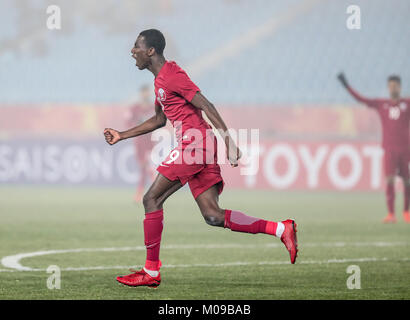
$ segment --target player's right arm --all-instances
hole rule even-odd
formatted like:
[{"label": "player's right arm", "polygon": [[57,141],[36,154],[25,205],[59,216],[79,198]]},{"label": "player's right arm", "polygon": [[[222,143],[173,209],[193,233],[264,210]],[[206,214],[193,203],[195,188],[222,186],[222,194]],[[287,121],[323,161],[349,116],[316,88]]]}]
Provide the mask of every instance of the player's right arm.
[{"label": "player's right arm", "polygon": [[109,128],[105,128],[104,133],[105,138],[106,142],[112,145],[122,140],[130,138],[139,136],[153,131],[166,125],[166,120],[167,120],[165,115],[160,105],[155,104],[155,115],[141,124],[128,130],[122,132]]},{"label": "player's right arm", "polygon": [[238,161],[242,156],[241,150],[237,146],[230,134],[224,121],[215,107],[202,93],[198,91],[192,99],[191,104],[205,113],[208,118],[224,139],[226,145],[227,155],[229,161],[232,167],[238,166]]},{"label": "player's right arm", "polygon": [[377,107],[377,99],[371,99],[364,97],[354,90],[348,83],[344,74],[345,73],[340,73],[338,76],[338,78],[341,83],[352,96],[359,102],[365,104],[370,107]]}]

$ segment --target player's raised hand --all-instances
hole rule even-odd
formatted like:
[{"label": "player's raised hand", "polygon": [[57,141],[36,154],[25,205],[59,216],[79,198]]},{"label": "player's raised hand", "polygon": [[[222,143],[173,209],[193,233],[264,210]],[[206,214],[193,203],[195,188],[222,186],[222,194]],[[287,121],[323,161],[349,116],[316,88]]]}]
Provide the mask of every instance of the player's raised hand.
[{"label": "player's raised hand", "polygon": [[241,151],[235,144],[231,143],[230,143],[227,151],[228,155],[228,159],[231,165],[231,167],[237,167],[238,165],[238,160],[242,157],[242,153]]},{"label": "player's raised hand", "polygon": [[344,87],[347,87],[348,85],[346,78],[343,72],[339,73],[337,77],[340,82],[341,82]]},{"label": "player's raised hand", "polygon": [[105,128],[104,130],[104,134],[106,142],[111,145],[115,144],[116,143],[121,140],[120,133],[116,130],[109,128]]}]

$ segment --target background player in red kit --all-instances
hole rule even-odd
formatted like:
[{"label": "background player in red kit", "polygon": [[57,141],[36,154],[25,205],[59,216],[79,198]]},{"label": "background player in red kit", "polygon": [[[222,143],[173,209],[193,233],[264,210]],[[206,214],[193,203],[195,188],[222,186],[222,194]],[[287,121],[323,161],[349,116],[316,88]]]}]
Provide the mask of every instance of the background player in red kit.
[{"label": "background player in red kit", "polygon": [[[141,136],[139,139],[134,139],[136,160],[139,166],[140,178],[136,187],[136,192],[134,198],[136,202],[142,201],[145,186],[148,181],[152,182],[153,175],[152,174],[152,169],[150,157],[150,151],[152,150],[153,144],[150,133]],[[131,127],[138,123],[141,123],[149,119],[152,115],[152,90],[149,85],[144,85],[140,88],[139,95],[139,101],[131,106],[127,124]]]},{"label": "background player in red kit", "polygon": [[[228,228],[233,231],[249,233],[263,233],[279,237],[289,252],[291,263],[295,263],[297,252],[296,225],[293,219],[280,222],[268,221],[250,216],[238,211],[219,208],[218,199],[224,185],[219,166],[216,162],[216,140],[209,125],[202,117],[202,110],[216,129],[223,133],[229,161],[232,166],[237,167],[241,152],[228,133],[226,125],[213,105],[205,97],[184,71],[174,62],[167,61],[164,57],[165,39],[161,32],[151,28],[140,33],[131,52],[139,70],[148,69],[155,77],[155,115],[141,124],[124,132],[119,132],[110,128],[104,130],[105,139],[111,145],[121,140],[142,135],[164,126],[168,118],[175,128],[178,145],[158,168],[158,174],[155,180],[143,198],[145,211],[144,234],[147,256],[144,268],[129,275],[117,277],[118,282],[131,286],[158,286],[161,280],[159,271],[161,266],[159,255],[160,244],[163,225],[163,202],[187,182],[205,220],[209,225]],[[207,160],[201,161],[187,162],[183,154],[195,155],[195,160]],[[191,136],[194,131],[197,135]]]},{"label": "background player in red kit", "polygon": [[375,109],[378,113],[380,117],[382,125],[382,146],[384,150],[384,167],[386,178],[386,196],[388,211],[388,215],[382,220],[386,223],[396,223],[394,203],[395,198],[394,181],[397,174],[403,179],[404,189],[404,200],[403,217],[406,222],[410,223],[409,205],[410,199],[410,178],[409,171],[410,149],[409,129],[410,117],[410,99],[405,99],[400,97],[401,87],[401,79],[397,76],[390,76],[388,79],[388,89],[390,93],[390,99],[371,99],[363,97],[350,87],[343,73],[338,76],[340,81],[355,99],[371,108]]}]

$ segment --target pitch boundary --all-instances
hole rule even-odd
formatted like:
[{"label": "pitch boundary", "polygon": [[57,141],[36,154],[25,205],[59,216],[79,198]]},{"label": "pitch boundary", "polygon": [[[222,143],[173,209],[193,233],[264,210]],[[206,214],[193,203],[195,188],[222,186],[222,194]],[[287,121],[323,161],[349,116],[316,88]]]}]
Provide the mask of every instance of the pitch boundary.
[{"label": "pitch boundary", "polygon": [[[38,256],[69,253],[88,252],[138,251],[145,250],[145,246],[138,246],[134,247],[118,247],[96,248],[83,248],[55,250],[47,250],[25,253],[21,253],[4,257],[1,260],[1,264],[8,269],[0,269],[0,272],[31,271],[46,271],[46,269],[30,268],[32,267],[24,266],[19,262],[23,259]],[[269,244],[250,245],[236,244],[216,244],[194,245],[164,245],[161,249],[220,249],[239,248],[243,249],[260,247],[269,248],[282,247],[281,243],[273,243]],[[341,247],[352,246],[356,247],[369,246],[381,247],[410,245],[406,242],[337,242],[329,243],[325,243],[306,243],[302,247]],[[274,265],[289,264],[289,261],[274,261],[254,262],[239,261],[219,264],[191,264],[169,265],[164,265],[165,268],[196,267],[215,267],[253,265]],[[387,258],[373,258],[340,259],[320,260],[307,260],[299,262],[298,264],[319,264],[334,263],[357,262],[392,261]],[[94,270],[117,269],[125,269],[133,266],[97,266],[95,267],[69,267],[60,269],[63,271],[79,271]],[[405,258],[397,261],[409,261],[409,258]]]},{"label": "pitch boundary", "polygon": [[[184,268],[207,267],[224,267],[245,266],[272,265],[287,265],[291,263],[288,261],[267,261],[257,262],[235,261],[237,262],[232,262],[216,264],[195,264],[163,265],[162,268]],[[299,262],[296,264],[328,264],[349,263],[372,262],[383,262],[390,261],[405,262],[409,262],[410,258],[405,258],[396,260],[387,258],[365,257],[367,258],[336,259],[322,260],[308,260]],[[106,266],[84,267],[73,267],[61,268],[61,271],[93,271],[104,270],[125,269],[134,268],[137,266],[133,265],[134,266]],[[28,270],[4,269],[0,269],[0,272],[17,272],[21,271],[34,272],[46,272],[46,269],[37,269],[31,268]],[[136,267],[142,267],[141,265]]]}]

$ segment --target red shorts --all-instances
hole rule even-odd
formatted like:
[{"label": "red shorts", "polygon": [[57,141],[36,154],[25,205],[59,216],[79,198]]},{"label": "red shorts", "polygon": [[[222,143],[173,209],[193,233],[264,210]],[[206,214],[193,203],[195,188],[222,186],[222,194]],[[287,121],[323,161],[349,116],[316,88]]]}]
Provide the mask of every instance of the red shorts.
[{"label": "red shorts", "polygon": [[398,175],[408,180],[410,176],[409,172],[410,150],[406,149],[404,150],[385,150],[384,155],[384,167],[386,176],[391,176]]},{"label": "red shorts", "polygon": [[202,193],[214,185],[219,183],[219,194],[222,192],[224,185],[220,167],[217,162],[217,143],[215,137],[211,137],[211,147],[207,147],[208,144],[197,146],[195,146],[184,144],[173,149],[164,161],[158,166],[157,171],[170,180],[173,181],[179,179],[182,185],[188,182],[192,195],[196,198]]}]

